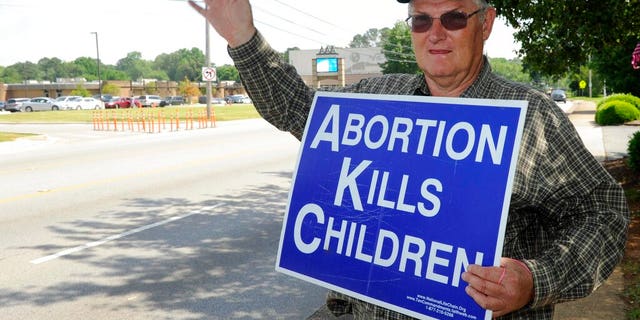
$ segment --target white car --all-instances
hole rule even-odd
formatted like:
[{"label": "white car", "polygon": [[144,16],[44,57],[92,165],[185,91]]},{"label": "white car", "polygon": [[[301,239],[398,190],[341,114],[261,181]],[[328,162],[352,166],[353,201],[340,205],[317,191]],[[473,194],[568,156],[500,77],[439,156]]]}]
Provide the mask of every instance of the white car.
[{"label": "white car", "polygon": [[55,101],[47,97],[35,97],[23,103],[20,109],[25,112],[40,111],[53,111],[60,109],[55,105]]},{"label": "white car", "polygon": [[72,110],[76,109],[77,105],[73,101],[83,97],[77,96],[61,96],[55,99],[55,101],[54,106],[58,108],[58,110]]},{"label": "white car", "polygon": [[101,101],[92,97],[75,97],[67,101],[66,104],[69,108],[67,109],[75,110],[104,109],[104,102]]}]

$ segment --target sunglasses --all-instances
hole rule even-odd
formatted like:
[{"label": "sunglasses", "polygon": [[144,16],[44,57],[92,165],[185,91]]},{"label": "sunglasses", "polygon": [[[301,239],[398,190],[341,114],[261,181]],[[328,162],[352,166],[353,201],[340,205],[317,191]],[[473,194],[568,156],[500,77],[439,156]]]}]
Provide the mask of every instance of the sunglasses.
[{"label": "sunglasses", "polygon": [[484,8],[481,8],[469,14],[458,11],[452,11],[442,14],[439,18],[435,18],[425,14],[409,16],[405,21],[410,27],[412,32],[419,33],[427,32],[433,24],[434,19],[439,19],[444,28],[450,31],[460,30],[466,27],[468,19],[474,15],[484,10]]}]

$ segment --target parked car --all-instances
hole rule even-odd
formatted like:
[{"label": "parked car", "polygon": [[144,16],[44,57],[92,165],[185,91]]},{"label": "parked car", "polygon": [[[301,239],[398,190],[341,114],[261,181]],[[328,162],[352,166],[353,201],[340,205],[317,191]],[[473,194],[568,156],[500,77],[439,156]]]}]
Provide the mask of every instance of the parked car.
[{"label": "parked car", "polygon": [[561,89],[556,89],[551,92],[551,99],[554,101],[561,101],[564,103],[566,103],[567,96],[565,91]]},{"label": "parked car", "polygon": [[[131,98],[117,97],[105,102],[104,107],[107,108],[130,108],[131,106]],[[134,108],[137,107],[141,107],[141,105],[139,101],[134,99]]]},{"label": "parked car", "polygon": [[110,94],[103,94],[101,97],[98,93],[98,95],[94,95],[93,98],[105,102],[114,98],[114,96]]},{"label": "parked car", "polygon": [[6,104],[4,108],[6,111],[15,112],[21,111],[23,103],[28,101],[31,99],[27,98],[11,98],[13,99],[8,99]]},{"label": "parked car", "polygon": [[104,109],[104,103],[98,99],[91,97],[78,97],[70,100],[67,104],[71,109],[76,110],[100,109]]},{"label": "parked car", "polygon": [[221,98],[217,98],[213,97],[211,100],[211,104],[214,105],[226,105],[226,103],[225,99]]},{"label": "parked car", "polygon": [[6,104],[6,102],[2,101],[0,101],[0,111],[3,111]]},{"label": "parked car", "polygon": [[162,99],[160,96],[156,95],[142,95],[138,97],[137,98],[137,99],[143,107],[161,106],[160,105]]},{"label": "parked car", "polygon": [[251,99],[247,96],[243,95],[229,95],[231,96],[227,96],[226,99],[225,99],[228,104],[241,103],[247,104],[252,103]]},{"label": "parked car", "polygon": [[[225,99],[221,98],[213,97],[211,97],[211,104],[214,105],[225,105],[226,103]],[[207,102],[206,96],[200,96],[198,100],[198,103],[201,104],[206,104]]]},{"label": "parked car", "polygon": [[52,111],[59,110],[56,104],[56,101],[47,97],[37,97],[31,99],[27,101],[22,104],[21,111],[27,112],[38,111]]},{"label": "parked car", "polygon": [[56,97],[54,104],[54,105],[57,109],[55,110],[74,110],[75,108],[73,102],[73,100],[83,97],[77,96],[61,96],[57,98]]},{"label": "parked car", "polygon": [[181,96],[167,96],[163,101],[162,99],[160,106],[163,107],[167,105],[183,105],[185,102],[184,98]]}]

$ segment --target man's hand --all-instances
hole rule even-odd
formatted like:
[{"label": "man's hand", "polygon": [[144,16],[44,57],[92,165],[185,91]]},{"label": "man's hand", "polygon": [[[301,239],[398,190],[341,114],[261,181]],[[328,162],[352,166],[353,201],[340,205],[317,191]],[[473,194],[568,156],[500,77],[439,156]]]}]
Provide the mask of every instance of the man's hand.
[{"label": "man's hand", "polygon": [[533,278],[531,273],[524,263],[510,258],[501,258],[501,267],[484,267],[476,265],[469,265],[466,272],[462,273],[462,279],[469,284],[465,290],[482,308],[493,311],[493,316],[498,317],[517,310],[523,307],[533,299]]},{"label": "man's hand", "polygon": [[193,0],[189,0],[189,4],[198,12],[207,19],[207,21],[211,24],[218,34],[224,38],[232,48],[237,47],[247,42],[252,38],[256,31],[253,21],[251,6],[248,0],[204,0],[207,6],[206,9],[197,4]]}]

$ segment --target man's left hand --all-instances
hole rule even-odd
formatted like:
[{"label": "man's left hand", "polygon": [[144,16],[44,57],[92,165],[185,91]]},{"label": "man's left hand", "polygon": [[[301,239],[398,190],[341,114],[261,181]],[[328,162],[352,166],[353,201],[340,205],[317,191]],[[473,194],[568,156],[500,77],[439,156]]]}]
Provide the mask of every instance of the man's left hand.
[{"label": "man's left hand", "polygon": [[482,308],[493,311],[493,317],[498,317],[510,313],[523,307],[530,302],[533,297],[533,278],[531,273],[524,263],[510,258],[501,258],[501,267],[484,267],[477,265],[469,265],[466,272],[462,273],[462,279],[469,284],[465,290]]}]

